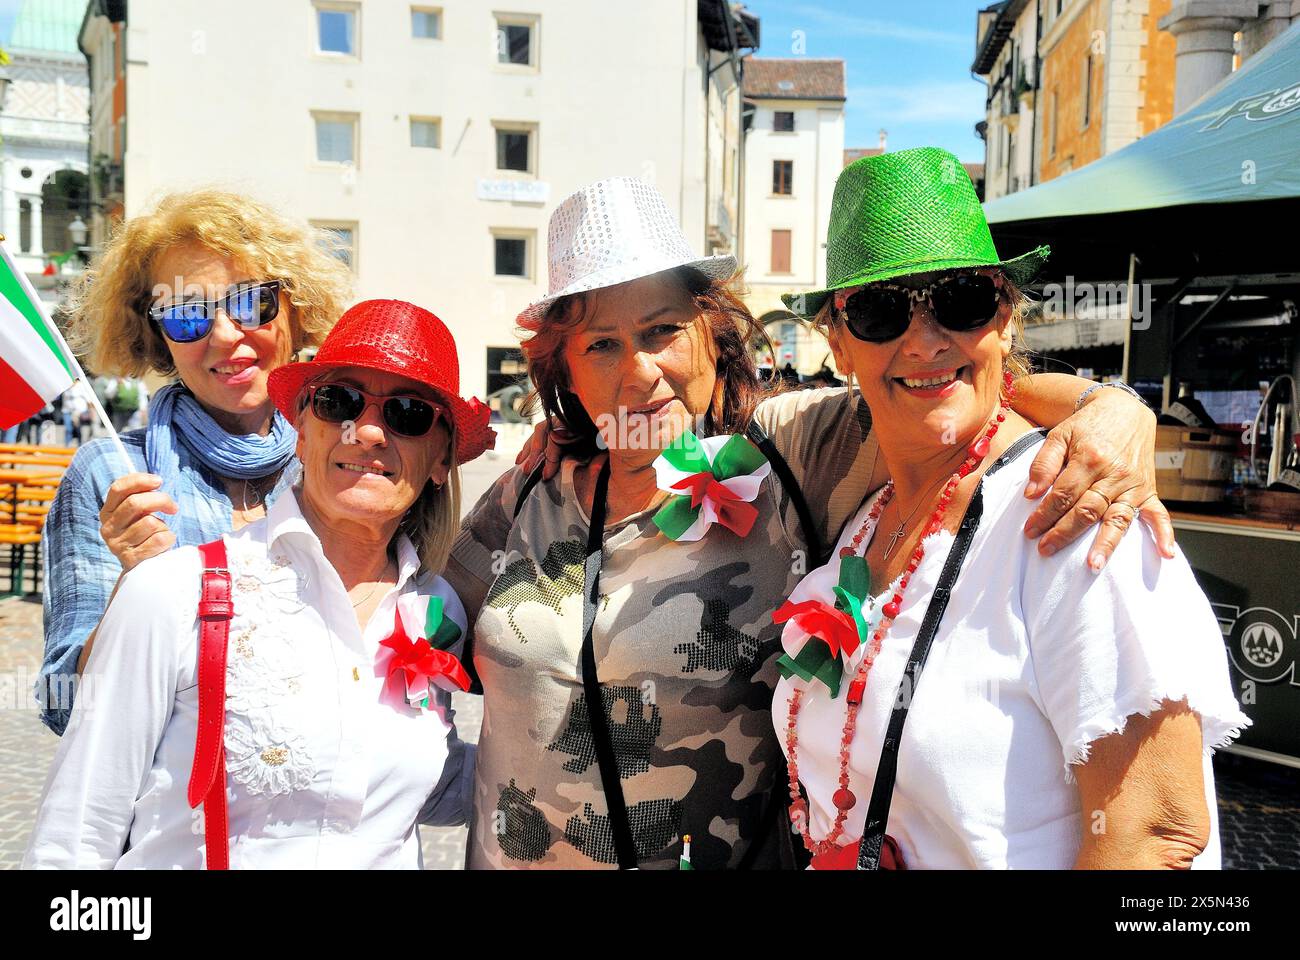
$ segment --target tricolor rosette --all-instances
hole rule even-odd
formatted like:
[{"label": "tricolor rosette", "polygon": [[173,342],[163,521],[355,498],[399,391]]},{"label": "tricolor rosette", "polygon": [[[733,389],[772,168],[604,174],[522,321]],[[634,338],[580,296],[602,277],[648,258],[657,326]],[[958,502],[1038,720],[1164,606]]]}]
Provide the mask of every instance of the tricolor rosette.
[{"label": "tricolor rosette", "polygon": [[740,435],[725,435],[700,439],[687,430],[654,461],[658,489],[677,494],[655,514],[653,521],[670,540],[687,542],[699,540],[715,522],[743,537],[749,533],[757,517],[757,508],[752,504],[771,468],[767,460],[749,440]]},{"label": "tricolor rosette", "polygon": [[431,596],[427,600],[422,636],[412,639],[403,624],[400,599],[396,607],[394,629],[390,636],[381,641],[376,664],[378,674],[385,677],[384,695],[422,709],[430,709],[432,702],[433,688],[467,691],[470,685],[469,678],[460,661],[449,649],[461,638],[461,628],[445,614],[443,597]]},{"label": "tricolor rosette", "polygon": [[797,686],[807,688],[815,681],[825,685],[832,698],[838,696],[842,676],[861,647],[867,643],[881,616],[870,595],[870,575],[865,558],[855,555],[841,558],[812,572],[797,585],[788,601],[773,614],[774,622],[785,624],[782,635],[783,655],[777,660],[781,675]]}]

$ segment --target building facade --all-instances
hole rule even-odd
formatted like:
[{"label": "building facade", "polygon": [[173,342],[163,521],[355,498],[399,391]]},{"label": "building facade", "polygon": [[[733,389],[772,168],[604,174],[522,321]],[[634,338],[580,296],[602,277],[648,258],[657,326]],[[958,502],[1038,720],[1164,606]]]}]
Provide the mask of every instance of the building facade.
[{"label": "building facade", "polygon": [[978,13],[977,50],[972,72],[987,79],[988,87],[984,120],[975,128],[986,144],[984,198],[990,200],[1032,185],[1034,178],[1035,90],[1038,64],[1036,50],[1038,31],[1036,4],[1021,0],[1005,0]]},{"label": "building facade", "polygon": [[738,250],[743,212],[738,201],[742,156],[740,54],[758,44],[758,21],[721,0],[662,0],[653,4],[611,4],[602,0],[476,0],[446,5],[375,0],[234,0],[220,5],[188,0],[91,0],[80,37],[92,76],[91,155],[96,162],[97,242],[113,219],[140,213],[167,191],[216,184],[247,193],[338,233],[357,278],[357,295],[409,299],[438,313],[458,337],[464,391],[483,396],[520,376],[514,317],[547,290],[546,229],[550,213],[563,198],[589,181],[622,174],[652,180],[668,199],[693,246],[702,253]]},{"label": "building facade", "polygon": [[18,8],[11,32],[0,41],[10,58],[0,106],[0,228],[8,253],[52,305],[57,301],[58,277],[78,270],[77,248],[86,241],[75,242],[73,225],[89,215],[87,146],[88,84],[85,61],[77,50],[76,37],[84,0],[25,0]]},{"label": "building facade", "polygon": [[980,11],[977,22],[977,49],[972,71],[986,78],[989,86],[985,118],[977,127],[986,142],[985,199],[990,200],[1049,180],[1120,148],[1169,121],[1173,116],[1174,42],[1158,25],[1171,6],[1168,0],[1006,0]]},{"label": "building facade", "polygon": [[845,65],[839,60],[749,58],[745,61],[744,91],[751,110],[745,148],[743,261],[746,268],[747,306],[764,324],[775,346],[774,364],[781,369],[788,363],[800,374],[816,373],[829,359],[825,341],[795,321],[780,299],[780,294],[818,289],[826,284],[825,245],[835,182],[845,161]]}]

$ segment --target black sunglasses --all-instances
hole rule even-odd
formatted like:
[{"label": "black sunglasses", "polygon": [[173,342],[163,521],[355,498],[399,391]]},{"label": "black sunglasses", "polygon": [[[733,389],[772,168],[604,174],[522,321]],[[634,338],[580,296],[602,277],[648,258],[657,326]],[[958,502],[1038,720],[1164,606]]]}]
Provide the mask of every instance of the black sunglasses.
[{"label": "black sunglasses", "polygon": [[949,331],[969,332],[988,324],[996,316],[999,304],[999,286],[993,277],[985,274],[959,274],[942,278],[923,288],[914,288],[886,283],[869,284],[841,301],[837,298],[836,305],[853,335],[866,342],[884,343],[900,337],[910,325],[915,303],[926,300],[937,323]]},{"label": "black sunglasses", "polygon": [[323,421],[333,423],[358,420],[370,404],[378,404],[386,425],[397,434],[407,437],[422,437],[430,432],[439,419],[446,419],[446,412],[439,406],[418,397],[407,395],[376,395],[342,383],[314,384],[308,388],[308,398],[314,414]]},{"label": "black sunglasses", "polygon": [[167,338],[177,343],[197,342],[210,334],[219,308],[224,310],[231,320],[246,328],[257,328],[272,322],[278,314],[281,280],[272,280],[262,283],[240,286],[224,297],[206,301],[192,300],[152,306],[148,311],[149,316]]}]

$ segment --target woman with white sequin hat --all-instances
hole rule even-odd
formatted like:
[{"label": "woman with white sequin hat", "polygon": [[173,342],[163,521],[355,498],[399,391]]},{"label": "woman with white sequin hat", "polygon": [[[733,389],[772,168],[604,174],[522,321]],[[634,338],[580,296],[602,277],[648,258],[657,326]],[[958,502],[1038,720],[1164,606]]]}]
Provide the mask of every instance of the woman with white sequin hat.
[{"label": "woman with white sequin hat", "polygon": [[[549,292],[517,317],[529,336],[522,345],[541,405],[551,419],[576,437],[556,470],[513,468],[494,484],[465,519],[445,574],[467,606],[475,668],[485,696],[468,857],[471,868],[678,868],[687,834],[694,869],[793,866],[781,750],[769,719],[781,640],[772,613],[870,491],[880,487],[869,411],[841,388],[770,394],[757,378],[752,348],[762,330],[740,298],[736,259],[729,254],[702,257],[692,250],[663,196],[645,181],[615,177],[586,186],[560,203],[549,224]],[[1037,412],[1063,420],[1084,384],[1074,378],[1050,378],[1035,393]],[[1105,447],[1095,427],[1076,427],[1074,437]]]}]

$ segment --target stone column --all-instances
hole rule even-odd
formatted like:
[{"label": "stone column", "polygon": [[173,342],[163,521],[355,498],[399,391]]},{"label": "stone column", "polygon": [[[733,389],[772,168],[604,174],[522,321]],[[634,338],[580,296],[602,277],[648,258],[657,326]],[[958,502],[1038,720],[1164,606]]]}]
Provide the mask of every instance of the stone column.
[{"label": "stone column", "polygon": [[42,206],[43,198],[38,195],[29,197],[31,222],[30,237],[30,248],[27,252],[34,256],[44,256],[42,229]]},{"label": "stone column", "polygon": [[1233,35],[1259,14],[1260,0],[1181,0],[1160,20],[1157,27],[1176,36],[1174,115],[1180,115],[1213,86],[1232,72]]},{"label": "stone column", "polygon": [[1258,19],[1245,25],[1242,31],[1240,55],[1243,63],[1289,27],[1295,14],[1293,0],[1273,0],[1262,5]]},{"label": "stone column", "polygon": [[3,189],[2,207],[0,207],[0,233],[4,233],[11,252],[19,252],[20,242],[20,222],[19,197],[17,193],[7,182]]}]

